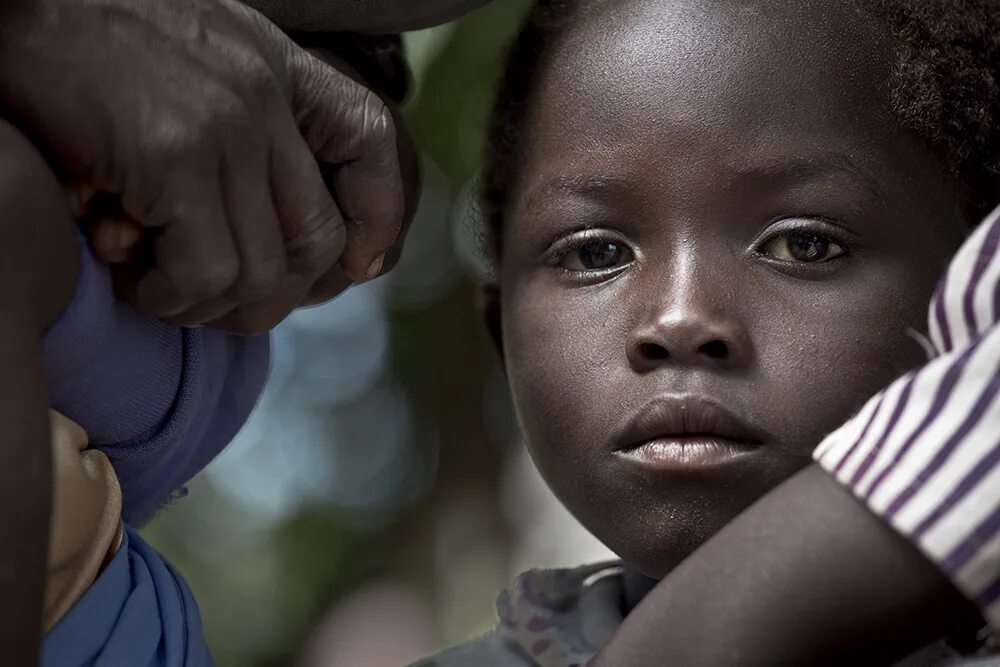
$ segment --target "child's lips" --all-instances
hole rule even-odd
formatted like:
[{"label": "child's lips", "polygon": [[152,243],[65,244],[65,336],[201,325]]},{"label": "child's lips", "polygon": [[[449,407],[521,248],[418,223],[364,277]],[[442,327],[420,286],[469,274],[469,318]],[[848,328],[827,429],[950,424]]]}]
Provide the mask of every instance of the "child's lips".
[{"label": "child's lips", "polygon": [[687,395],[665,395],[654,398],[625,422],[615,441],[615,455],[654,470],[681,472],[708,469],[733,463],[761,450],[766,434],[750,425],[720,403],[706,397]]},{"label": "child's lips", "polygon": [[668,436],[653,439],[633,448],[616,451],[616,455],[623,459],[660,472],[691,472],[710,469],[735,463],[760,451],[760,447],[743,442],[739,442],[708,434]]}]

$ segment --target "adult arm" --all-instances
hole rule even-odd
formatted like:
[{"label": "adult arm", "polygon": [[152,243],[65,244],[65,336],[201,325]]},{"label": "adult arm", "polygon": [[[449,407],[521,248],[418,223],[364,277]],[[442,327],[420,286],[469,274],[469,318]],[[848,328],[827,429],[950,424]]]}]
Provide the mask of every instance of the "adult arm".
[{"label": "adult arm", "polygon": [[62,202],[58,184],[36,149],[12,127],[0,120],[0,362],[4,371],[0,391],[0,591],[0,651],[8,664],[36,664],[42,617],[42,607],[51,500],[51,465],[47,395],[42,369],[41,335],[70,298],[77,266],[69,215]]},{"label": "adult arm", "polygon": [[929,315],[932,345],[940,356],[875,396],[856,417],[828,437],[816,451],[817,464],[770,493],[721,531],[666,578],[632,614],[600,656],[597,665],[653,665],[669,659],[677,664],[833,663],[852,660],[887,662],[945,635],[978,612],[996,632],[1000,625],[1000,298],[1000,208],[987,219],[958,252],[933,299]]},{"label": "adult arm", "polygon": [[0,358],[5,369],[4,380],[0,387],[0,540],[0,598],[5,602],[0,608],[0,650],[11,657],[12,664],[35,664],[37,660],[37,641],[41,634],[42,605],[49,519],[51,474],[46,415],[47,401],[41,371],[41,350],[37,339],[14,325],[6,310],[0,324]]}]

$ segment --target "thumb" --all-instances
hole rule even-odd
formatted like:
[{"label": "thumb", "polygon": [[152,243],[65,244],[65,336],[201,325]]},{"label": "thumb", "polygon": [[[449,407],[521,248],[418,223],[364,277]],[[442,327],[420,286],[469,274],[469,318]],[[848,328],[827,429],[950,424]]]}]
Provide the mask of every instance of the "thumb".
[{"label": "thumb", "polygon": [[392,246],[401,229],[404,213],[404,189],[397,148],[395,123],[388,107],[377,94],[302,49],[298,49],[290,55],[293,90],[293,107],[298,125],[310,149],[323,166],[324,175],[347,222],[348,238],[341,264],[346,274],[357,282],[378,275],[385,254]]},{"label": "thumb", "polygon": [[98,260],[108,264],[124,264],[136,259],[139,253],[141,239],[143,232],[142,227],[133,220],[116,218],[101,218],[90,225],[88,232],[88,237],[92,251]]}]

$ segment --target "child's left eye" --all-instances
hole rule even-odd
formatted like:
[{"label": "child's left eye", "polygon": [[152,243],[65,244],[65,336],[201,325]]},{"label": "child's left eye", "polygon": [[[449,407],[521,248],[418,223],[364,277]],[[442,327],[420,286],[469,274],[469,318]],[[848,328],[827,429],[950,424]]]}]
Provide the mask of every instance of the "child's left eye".
[{"label": "child's left eye", "polygon": [[594,240],[586,242],[568,250],[563,254],[559,262],[559,266],[570,271],[585,272],[597,272],[619,267],[633,260],[632,251],[625,245],[619,242]]},{"label": "child's left eye", "polygon": [[760,249],[761,253],[779,261],[806,263],[816,263],[828,261],[844,255],[847,251],[846,247],[827,235],[807,232],[791,232],[774,238],[762,245]]}]

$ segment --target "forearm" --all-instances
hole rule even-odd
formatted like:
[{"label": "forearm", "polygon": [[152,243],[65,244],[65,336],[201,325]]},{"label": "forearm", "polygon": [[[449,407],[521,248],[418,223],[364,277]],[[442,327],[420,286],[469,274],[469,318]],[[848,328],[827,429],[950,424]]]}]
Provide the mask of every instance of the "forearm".
[{"label": "forearm", "polygon": [[5,370],[5,380],[0,387],[0,449],[2,456],[0,467],[0,601],[0,646],[8,664],[37,664],[49,535],[49,518],[51,503],[51,460],[47,396],[42,371],[42,349],[37,335],[28,327],[22,327],[8,312],[0,321],[0,366]]},{"label": "forearm", "polygon": [[6,664],[35,664],[40,631],[49,537],[52,477],[47,393],[43,376],[41,334],[70,300],[77,268],[68,213],[61,205],[58,183],[48,167],[29,141],[7,123],[0,121],[0,336],[0,368],[4,368],[4,381],[0,387],[0,555],[0,648]]},{"label": "forearm", "polygon": [[852,664],[889,663],[949,633],[963,621],[975,617],[975,610],[938,569],[825,473],[813,465],[770,493],[712,538],[665,579],[628,618],[594,664],[600,666],[679,665]]}]

